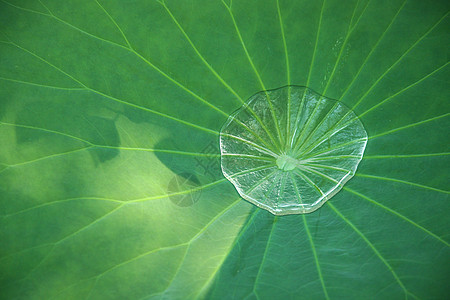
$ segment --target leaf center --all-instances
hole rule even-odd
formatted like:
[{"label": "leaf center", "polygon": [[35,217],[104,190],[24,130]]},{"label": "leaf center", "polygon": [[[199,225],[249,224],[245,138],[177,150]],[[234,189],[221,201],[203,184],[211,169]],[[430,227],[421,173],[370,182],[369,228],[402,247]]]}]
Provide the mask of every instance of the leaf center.
[{"label": "leaf center", "polygon": [[277,158],[276,163],[279,169],[285,171],[290,171],[296,168],[299,162],[298,161],[298,160],[288,155],[284,154],[282,154]]}]

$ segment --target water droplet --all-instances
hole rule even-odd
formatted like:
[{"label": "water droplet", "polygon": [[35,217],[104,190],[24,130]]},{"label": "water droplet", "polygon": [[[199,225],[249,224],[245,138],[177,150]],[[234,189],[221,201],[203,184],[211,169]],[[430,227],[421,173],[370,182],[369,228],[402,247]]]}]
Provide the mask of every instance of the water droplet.
[{"label": "water droplet", "polygon": [[367,141],[367,134],[361,122],[355,114],[341,102],[324,97],[305,87],[295,86],[287,86],[278,89],[260,92],[251,97],[242,107],[230,116],[221,131],[220,140],[222,172],[235,187],[241,196],[248,201],[277,215],[307,213],[315,211],[340,190],[345,183],[353,176],[362,158]]}]

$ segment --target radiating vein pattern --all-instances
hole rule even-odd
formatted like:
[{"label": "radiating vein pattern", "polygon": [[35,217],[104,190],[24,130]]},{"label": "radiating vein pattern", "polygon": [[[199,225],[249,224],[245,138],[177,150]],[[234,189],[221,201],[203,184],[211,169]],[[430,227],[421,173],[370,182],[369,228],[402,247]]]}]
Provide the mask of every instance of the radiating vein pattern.
[{"label": "radiating vein pattern", "polygon": [[[40,0],[0,0],[0,299],[189,299],[447,299],[450,253],[448,168],[450,156],[448,133],[450,121],[448,74],[450,70],[448,55],[450,1],[390,0],[256,0],[252,1],[100,0],[74,1]],[[307,214],[332,198],[315,213]],[[298,214],[284,217],[272,215]]]},{"label": "radiating vein pattern", "polygon": [[[241,108],[231,115],[221,130],[220,141],[222,172],[233,184],[241,196],[248,201],[277,215],[307,213],[315,211],[340,190],[345,183],[353,176],[362,157],[368,139],[367,134],[361,122],[356,115],[340,102],[326,98],[305,87],[295,86],[287,86],[278,89],[260,92],[251,97]],[[289,137],[281,139],[287,142],[282,145],[271,143],[265,129],[260,127],[260,123],[251,112],[255,112],[273,134],[277,135],[277,127],[281,128],[281,133]],[[313,166],[327,159],[326,174],[334,180],[328,182],[310,170]],[[247,169],[268,165],[267,168],[237,176],[235,175]],[[270,150],[259,144],[260,139],[266,140]],[[240,123],[244,123],[252,131],[244,130]],[[255,188],[249,189],[257,183]]]}]

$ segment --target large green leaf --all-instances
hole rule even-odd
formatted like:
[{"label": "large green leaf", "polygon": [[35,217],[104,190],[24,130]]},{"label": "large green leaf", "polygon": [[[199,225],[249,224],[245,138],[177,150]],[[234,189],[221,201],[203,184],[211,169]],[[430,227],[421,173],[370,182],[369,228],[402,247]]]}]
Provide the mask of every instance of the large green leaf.
[{"label": "large green leaf", "polygon": [[[445,298],[448,288],[450,245],[448,170],[449,91],[448,86],[449,2],[410,0],[237,1],[195,0],[183,1],[10,0],[0,2],[0,258],[2,299],[189,299],[194,298],[231,299],[251,298],[272,299],[362,299]],[[359,115],[369,135],[366,151],[355,177],[320,209],[311,214],[276,217],[239,198],[233,186],[221,175],[217,134],[227,117],[254,93],[287,85],[304,85],[330,98],[339,99]]]}]

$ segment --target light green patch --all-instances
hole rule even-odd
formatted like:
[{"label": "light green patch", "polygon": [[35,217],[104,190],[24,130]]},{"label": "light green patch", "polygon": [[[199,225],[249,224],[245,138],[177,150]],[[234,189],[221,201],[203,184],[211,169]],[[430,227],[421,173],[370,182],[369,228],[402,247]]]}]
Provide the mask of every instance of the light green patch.
[{"label": "light green patch", "polygon": [[286,171],[291,171],[296,168],[299,163],[300,162],[296,159],[288,155],[284,154],[282,155],[280,155],[276,160],[277,167],[281,170]]}]

